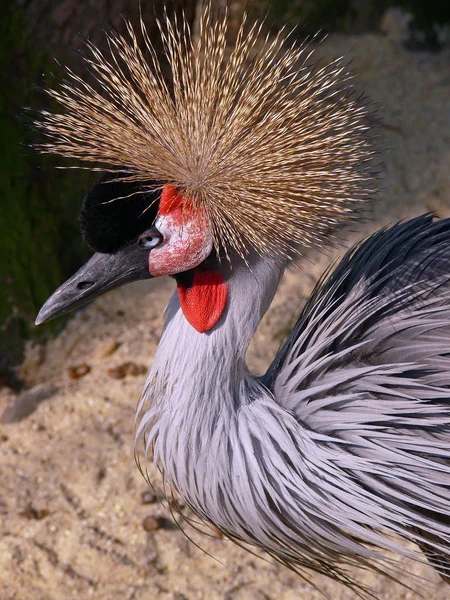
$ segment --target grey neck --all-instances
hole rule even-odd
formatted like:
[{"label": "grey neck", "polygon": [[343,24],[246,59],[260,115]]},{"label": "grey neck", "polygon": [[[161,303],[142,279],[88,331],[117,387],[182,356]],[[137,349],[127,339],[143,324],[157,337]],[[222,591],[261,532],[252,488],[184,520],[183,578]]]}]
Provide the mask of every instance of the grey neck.
[{"label": "grey neck", "polygon": [[[209,463],[225,466],[228,438],[236,433],[241,413],[269,395],[259,381],[248,372],[245,362],[246,351],[259,323],[274,295],[284,268],[281,262],[269,258],[251,257],[249,267],[241,260],[234,260],[232,272],[224,262],[220,267],[229,287],[229,296],[226,311],[215,327],[207,333],[199,334],[186,320],[181,309],[177,291],[172,298],[167,309],[165,327],[137,413],[135,447],[138,464],[147,462],[153,453],[153,462],[161,471],[164,481],[175,488],[198,513],[210,519],[211,513],[203,511],[201,503],[192,487],[192,482],[200,475],[205,478],[205,490],[219,474],[219,469],[197,468],[211,452],[215,459]],[[226,477],[222,471],[220,477]]]},{"label": "grey neck", "polygon": [[249,344],[276,291],[285,266],[281,261],[266,257],[250,256],[247,264],[238,257],[234,258],[231,271],[228,263],[224,262],[219,266],[229,287],[229,296],[226,310],[217,325],[207,333],[198,333],[185,318],[181,309],[177,291],[173,296],[168,305],[163,333],[143,395],[138,408],[136,433],[137,439],[144,435],[149,443],[158,435],[158,424],[173,422],[171,415],[184,415],[191,426],[201,421],[202,415],[212,424],[219,414],[226,410],[231,415],[240,405],[248,403],[261,386],[248,371],[245,362],[245,355]]},{"label": "grey neck", "polygon": [[284,267],[281,261],[265,257],[251,256],[248,260],[248,265],[238,257],[234,258],[231,271],[228,262],[223,262],[220,268],[229,288],[229,296],[226,309],[218,324],[209,332],[200,334],[187,322],[180,307],[178,293],[174,294],[167,309],[164,330],[155,358],[153,370],[164,371],[171,380],[179,382],[193,378],[197,381],[211,378],[211,385],[226,384],[230,378],[237,378],[245,369],[245,356],[250,342],[277,289]]}]

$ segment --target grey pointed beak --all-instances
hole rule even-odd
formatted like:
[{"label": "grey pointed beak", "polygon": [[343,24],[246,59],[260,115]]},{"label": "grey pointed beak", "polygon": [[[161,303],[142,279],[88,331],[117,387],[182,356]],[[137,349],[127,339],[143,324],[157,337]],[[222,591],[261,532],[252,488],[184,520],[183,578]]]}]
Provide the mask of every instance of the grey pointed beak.
[{"label": "grey pointed beak", "polygon": [[108,291],[125,284],[142,279],[151,278],[148,268],[148,261],[149,251],[133,243],[113,254],[96,253],[69,279],[58,288],[48,299],[39,311],[35,323],[37,325],[63,315],[85,304]]}]

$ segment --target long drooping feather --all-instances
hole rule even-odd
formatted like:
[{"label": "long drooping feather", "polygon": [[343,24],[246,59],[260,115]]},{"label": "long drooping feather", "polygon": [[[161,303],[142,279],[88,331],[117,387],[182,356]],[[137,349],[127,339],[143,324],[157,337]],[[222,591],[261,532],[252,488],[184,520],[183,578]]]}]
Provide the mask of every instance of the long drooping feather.
[{"label": "long drooping feather", "polygon": [[204,208],[210,217],[216,243],[244,254],[248,243],[262,253],[270,252],[280,255],[291,255],[297,246],[320,243],[336,224],[351,217],[352,210],[371,193],[369,166],[372,155],[371,145],[367,138],[366,105],[354,95],[348,70],[342,60],[323,66],[310,67],[307,63],[312,51],[305,46],[299,48],[284,31],[272,38],[264,35],[262,20],[249,25],[244,15],[232,49],[227,47],[227,13],[215,14],[207,1],[202,12],[198,39],[194,40],[186,19],[171,21],[167,16],[158,24],[164,51],[161,61],[141,21],[143,48],[139,47],[136,34],[128,22],[126,35],[108,34],[109,53],[104,53],[88,43],[87,69],[96,77],[93,86],[68,69],[66,83],[48,93],[61,105],[62,113],[42,112],[38,125],[47,138],[40,148],[43,152],[59,154],[107,170],[119,170],[126,177],[144,184],[150,180],[173,183],[183,195]]},{"label": "long drooping feather", "polygon": [[[449,581],[450,565],[450,509],[448,501],[450,486],[450,401],[449,312],[450,286],[448,241],[450,220],[434,221],[431,214],[380,231],[349,252],[329,277],[319,283],[292,332],[264,379],[279,403],[305,427],[305,435],[316,449],[303,463],[303,473],[322,480],[320,490],[327,499],[319,509],[310,509],[319,523],[326,515],[327,506],[334,506],[327,525],[348,537],[349,544],[361,544],[359,561],[364,556],[362,545],[373,544],[368,555],[378,560],[376,546],[390,549],[419,561],[418,551],[399,546],[392,534],[417,543],[443,578]],[[331,562],[339,556],[337,552],[328,558]]]}]

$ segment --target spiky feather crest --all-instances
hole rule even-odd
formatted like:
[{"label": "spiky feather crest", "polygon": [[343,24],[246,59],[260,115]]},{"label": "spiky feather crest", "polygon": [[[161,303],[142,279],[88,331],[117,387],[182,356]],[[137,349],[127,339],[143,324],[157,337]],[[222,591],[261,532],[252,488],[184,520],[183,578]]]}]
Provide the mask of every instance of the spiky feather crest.
[{"label": "spiky feather crest", "polygon": [[186,18],[170,20],[166,15],[158,24],[170,76],[164,77],[163,68],[142,21],[143,48],[139,47],[136,34],[128,21],[126,37],[115,33],[108,35],[109,52],[105,54],[88,42],[89,55],[85,60],[96,81],[95,88],[67,68],[68,79],[57,89],[47,91],[62,107],[62,113],[42,112],[38,124],[47,138],[39,150],[93,164],[93,169],[120,171],[125,178],[146,184],[150,181],[171,182],[185,196],[204,208],[211,222],[216,247],[234,248],[243,256],[248,242],[260,252],[291,256],[298,245],[318,244],[340,222],[350,217],[356,204],[368,198],[371,178],[369,171],[372,149],[367,137],[366,106],[354,96],[348,71],[342,59],[316,69],[306,64],[311,53],[308,47],[297,47],[283,30],[273,38],[263,35],[263,20],[249,25],[245,14],[232,48],[227,48],[227,13],[215,14],[207,1],[201,16],[198,40],[194,40]]}]

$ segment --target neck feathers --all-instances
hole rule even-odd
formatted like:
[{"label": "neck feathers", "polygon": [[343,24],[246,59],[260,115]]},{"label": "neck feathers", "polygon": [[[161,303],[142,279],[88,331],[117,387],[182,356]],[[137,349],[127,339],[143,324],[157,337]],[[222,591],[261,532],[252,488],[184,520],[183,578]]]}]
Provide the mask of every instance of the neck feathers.
[{"label": "neck feathers", "polygon": [[245,356],[249,344],[276,291],[285,266],[278,260],[266,257],[252,256],[247,264],[236,256],[231,264],[224,261],[217,265],[229,288],[227,306],[219,322],[208,333],[200,333],[193,328],[183,315],[177,291],[167,306],[164,330],[138,409],[137,418],[136,442],[145,438],[146,453],[155,443],[163,428],[169,439],[169,428],[175,437],[180,431],[191,432],[202,423],[213,427],[218,417],[226,412],[231,416],[241,406],[250,402],[260,386],[247,370]]},{"label": "neck feathers", "polygon": [[229,292],[226,307],[221,318],[213,328],[206,333],[199,333],[188,322],[180,309],[179,295],[175,293],[168,306],[163,334],[155,359],[154,368],[168,370],[172,379],[185,379],[193,374],[203,381],[210,373],[215,379],[217,384],[226,382],[218,379],[213,374],[221,372],[223,368],[228,369],[230,378],[237,364],[244,363],[246,351],[253,336],[275,293],[285,266],[278,260],[253,256],[248,264],[236,256],[231,264],[224,261],[217,267],[227,284]]}]

